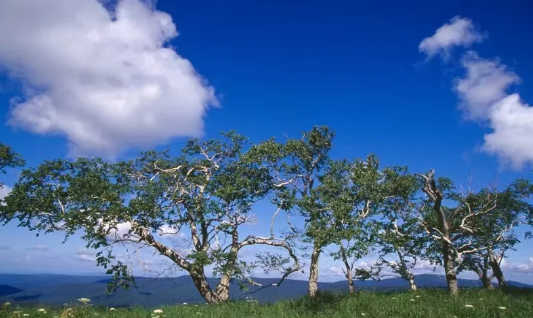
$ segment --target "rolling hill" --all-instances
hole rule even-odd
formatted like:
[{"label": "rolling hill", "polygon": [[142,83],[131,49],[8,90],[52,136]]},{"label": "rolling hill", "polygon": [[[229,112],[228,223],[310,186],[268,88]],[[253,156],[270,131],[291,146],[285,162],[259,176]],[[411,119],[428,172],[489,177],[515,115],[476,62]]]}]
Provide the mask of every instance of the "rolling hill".
[{"label": "rolling hill", "polygon": [[[121,307],[140,306],[149,308],[164,305],[187,303],[200,303],[204,302],[189,276],[184,276],[173,278],[152,278],[140,277],[136,278],[137,287],[129,290],[121,290],[109,295],[105,292],[109,278],[92,276],[48,275],[49,274],[24,275],[0,274],[0,283],[5,285],[7,294],[1,294],[0,302],[9,301],[13,303],[56,305],[57,306],[71,302],[75,302],[78,298],[85,297],[90,299],[94,305]],[[251,295],[243,294],[235,283],[231,288],[231,299],[241,299],[250,296],[262,303],[267,303],[285,299],[299,298],[306,294],[308,282],[300,280],[287,280],[279,287],[268,288]],[[365,281],[356,283],[356,288],[364,290],[383,291],[395,291],[407,289],[409,285],[403,279],[391,278],[380,281]],[[442,288],[446,286],[445,276],[427,274],[417,276],[417,285],[422,288]],[[348,284],[344,281],[326,283],[319,283],[319,289],[337,292],[345,292]],[[459,279],[459,285],[463,287],[478,287],[482,285],[476,280]],[[263,285],[277,281],[275,279],[257,278]],[[516,286],[524,287],[529,285],[511,282]],[[218,279],[211,279],[211,284],[215,285]]]}]

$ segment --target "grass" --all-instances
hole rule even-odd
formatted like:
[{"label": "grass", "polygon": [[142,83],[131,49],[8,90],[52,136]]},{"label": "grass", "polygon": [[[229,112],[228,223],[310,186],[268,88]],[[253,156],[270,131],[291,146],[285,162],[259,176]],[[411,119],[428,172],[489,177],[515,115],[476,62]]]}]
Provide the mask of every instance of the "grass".
[{"label": "grass", "polygon": [[[63,308],[44,308],[46,313],[38,312],[38,308],[17,308],[13,305],[3,307],[0,311],[0,317],[64,317],[141,318],[160,317],[193,318],[197,317],[206,318],[243,318],[247,317],[276,318],[321,317],[326,318],[351,318],[355,317],[376,318],[380,317],[385,318],[441,318],[466,317],[470,318],[483,317],[533,317],[533,290],[513,289],[505,291],[496,290],[492,291],[477,289],[466,289],[461,291],[460,296],[454,299],[449,296],[445,290],[422,290],[417,292],[385,293],[360,292],[352,295],[340,295],[328,293],[321,294],[315,299],[304,298],[296,301],[285,301],[267,305],[263,305],[250,302],[231,302],[214,306],[204,305],[184,305],[161,307],[162,313],[154,315],[153,310],[138,308],[110,310],[106,308],[78,305],[70,306],[68,311]],[[18,314],[12,313],[19,310]]]}]

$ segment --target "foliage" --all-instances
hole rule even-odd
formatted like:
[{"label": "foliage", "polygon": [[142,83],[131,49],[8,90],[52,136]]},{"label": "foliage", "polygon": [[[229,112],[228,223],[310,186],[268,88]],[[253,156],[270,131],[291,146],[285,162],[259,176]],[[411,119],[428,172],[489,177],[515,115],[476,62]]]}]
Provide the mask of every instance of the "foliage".
[{"label": "foliage", "polygon": [[[233,132],[223,134],[223,141],[213,140],[202,142],[192,140],[184,147],[181,155],[174,157],[167,152],[145,152],[137,159],[115,163],[108,163],[98,158],[92,159],[81,158],[72,162],[64,160],[47,161],[34,169],[27,169],[22,172],[20,179],[6,199],[7,206],[3,207],[0,221],[18,220],[20,226],[43,233],[64,231],[67,238],[78,231],[82,232],[88,248],[99,249],[97,264],[107,269],[107,273],[116,275],[110,286],[111,291],[120,286],[128,286],[132,279],[131,273],[122,260],[117,259],[112,247],[134,244],[151,248],[171,261],[192,276],[201,294],[211,303],[227,299],[230,279],[247,279],[251,268],[257,265],[238,260],[238,252],[247,246],[262,245],[283,248],[288,254],[294,265],[287,266],[288,261],[276,261],[283,275],[282,280],[299,269],[298,260],[289,243],[293,236],[276,237],[274,232],[264,237],[252,235],[245,237],[239,236],[239,227],[254,220],[253,207],[256,202],[266,198],[276,186],[268,168],[257,163],[257,153],[246,153],[246,141],[244,137]],[[176,235],[188,231],[190,240],[185,251],[168,245],[156,236]],[[204,268],[213,265],[215,273],[221,275],[221,280],[214,292],[205,281]]]},{"label": "foliage", "polygon": [[[21,167],[25,165],[25,161],[21,155],[16,152],[10,147],[0,142],[0,173],[5,174],[6,172],[5,168],[14,168]],[[0,181],[0,188],[4,187],[0,179]]]},{"label": "foliage", "polygon": [[[486,278],[489,265],[500,282],[504,281],[499,264],[521,239],[513,230],[519,224],[533,224],[533,207],[528,201],[533,193],[533,184],[525,179],[517,180],[503,190],[491,185],[477,190],[470,185],[465,189],[446,177],[435,179],[433,169],[425,175],[409,173],[407,166],[381,167],[377,155],[371,154],[364,159],[333,159],[330,155],[335,134],[328,126],[316,126],[296,138],[289,138],[282,143],[272,139],[253,145],[243,136],[233,131],[222,134],[221,138],[205,141],[189,140],[177,156],[168,151],[149,151],[132,160],[111,163],[98,158],[80,158],[74,161],[59,159],[45,162],[36,167],[23,170],[11,193],[0,203],[0,223],[16,222],[21,226],[38,233],[64,232],[66,239],[80,232],[87,248],[99,250],[95,261],[115,277],[108,288],[129,287],[133,281],[131,269],[116,248],[132,248],[136,254],[143,248],[165,257],[174,266],[188,273],[207,302],[214,303],[228,300],[230,283],[238,281],[241,287],[252,286],[256,290],[281,284],[286,278],[302,269],[300,262],[303,252],[311,248],[309,271],[309,295],[313,297],[318,289],[319,258],[327,246],[337,247],[331,255],[344,263],[346,276],[351,287],[353,278],[371,279],[385,266],[409,281],[413,281],[413,269],[419,260],[428,260],[437,265],[444,265],[450,289],[458,271],[474,271]],[[6,168],[24,166],[24,160],[9,147],[0,143],[0,173]],[[243,235],[242,226],[256,221],[258,212],[271,219],[269,232],[262,236],[255,234]],[[261,268],[268,274],[276,270],[281,276],[278,282],[264,286],[251,279],[252,272]],[[377,249],[380,253],[376,271],[356,267],[354,263]],[[269,250],[258,253],[255,261],[239,257],[239,251],[259,245]],[[215,287],[208,283],[206,271],[208,266],[219,279]],[[257,202],[272,202],[273,211],[257,210]],[[298,229],[289,218],[298,213],[305,222]],[[283,229],[278,228],[282,213],[286,216]]]}]

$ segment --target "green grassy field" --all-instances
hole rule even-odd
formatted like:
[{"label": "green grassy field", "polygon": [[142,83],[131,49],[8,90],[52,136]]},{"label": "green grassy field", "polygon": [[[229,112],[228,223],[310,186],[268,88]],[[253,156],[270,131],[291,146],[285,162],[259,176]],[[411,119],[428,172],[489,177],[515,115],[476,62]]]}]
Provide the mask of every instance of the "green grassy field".
[{"label": "green grassy field", "polygon": [[17,308],[16,305],[4,306],[0,312],[0,317],[103,317],[107,318],[166,317],[238,318],[247,317],[282,318],[313,317],[341,318],[364,317],[408,318],[497,317],[533,317],[533,292],[529,290],[512,289],[505,292],[499,291],[489,291],[477,289],[463,290],[458,298],[454,299],[447,295],[446,290],[424,290],[414,293],[409,292],[395,293],[380,293],[362,292],[350,295],[321,294],[316,300],[304,299],[293,301],[288,301],[267,305],[262,305],[251,302],[232,302],[214,306],[185,304],[159,308],[163,312],[154,314],[155,309],[149,310],[139,308],[110,310],[109,308],[99,308],[74,304],[67,310],[59,308],[50,308],[44,307],[45,312],[38,312],[39,308]]}]

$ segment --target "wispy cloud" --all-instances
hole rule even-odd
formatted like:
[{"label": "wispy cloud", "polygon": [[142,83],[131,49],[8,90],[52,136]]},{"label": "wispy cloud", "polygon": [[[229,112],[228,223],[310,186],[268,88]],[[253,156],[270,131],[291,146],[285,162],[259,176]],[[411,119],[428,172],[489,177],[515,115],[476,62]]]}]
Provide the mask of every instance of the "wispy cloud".
[{"label": "wispy cloud", "polygon": [[457,16],[451,19],[449,23],[445,24],[436,30],[433,35],[422,40],[419,45],[419,51],[425,53],[428,59],[430,59],[438,54],[444,59],[449,59],[451,50],[456,46],[468,47],[476,42],[480,42],[487,36],[479,31],[478,31],[470,19]]},{"label": "wispy cloud", "polygon": [[10,75],[25,83],[24,99],[14,101],[9,124],[40,134],[57,134],[65,136],[69,142],[71,156],[82,155],[99,155],[112,157],[129,148],[148,147],[167,142],[172,138],[184,136],[200,136],[203,132],[203,117],[207,109],[218,104],[213,88],[196,72],[192,64],[165,44],[178,34],[170,15],[153,9],[147,2],[139,0],[119,0],[113,12],[108,11],[99,0],[8,0],[0,2],[0,66],[8,70]]},{"label": "wispy cloud", "polygon": [[78,259],[82,261],[94,262],[96,261],[96,257],[94,255],[84,254],[78,254]]},{"label": "wispy cloud", "polygon": [[40,251],[47,251],[50,249],[47,246],[43,245],[39,245],[41,244],[34,246],[29,248],[29,250]]},{"label": "wispy cloud", "polygon": [[[453,89],[457,93],[460,100],[459,107],[466,119],[479,122],[484,125],[488,124],[492,131],[484,136],[484,143],[480,149],[489,154],[496,156],[503,165],[515,169],[521,169],[524,165],[533,163],[533,111],[533,107],[524,102],[517,93],[510,94],[509,90],[512,85],[520,83],[520,78],[497,58],[489,59],[480,57],[478,53],[468,50],[461,59],[461,64],[465,72],[464,76],[455,79]],[[438,53],[444,53],[455,46],[469,47],[473,42],[481,40],[479,31],[474,30],[470,20],[454,18],[451,24],[446,24],[437,30],[433,36],[425,39],[420,43],[419,49],[429,58]],[[445,59],[447,54],[441,54]],[[452,28],[453,24],[458,26]]]}]

